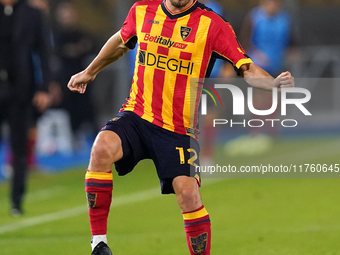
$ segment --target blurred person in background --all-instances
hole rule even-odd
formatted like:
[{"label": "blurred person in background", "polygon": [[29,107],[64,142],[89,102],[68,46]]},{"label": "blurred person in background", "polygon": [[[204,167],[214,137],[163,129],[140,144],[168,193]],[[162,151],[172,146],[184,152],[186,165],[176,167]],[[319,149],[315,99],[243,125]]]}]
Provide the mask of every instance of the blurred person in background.
[{"label": "blurred person in background", "polygon": [[[62,1],[57,6],[55,13],[55,25],[53,30],[55,53],[58,62],[57,66],[56,77],[57,82],[62,85],[60,92],[62,96],[60,107],[66,109],[70,116],[72,130],[75,138],[75,143],[76,147],[80,147],[84,140],[85,133],[88,132],[94,134],[95,126],[95,120],[92,101],[90,93],[85,96],[70,92],[65,86],[73,74],[83,70],[89,55],[93,52],[94,44],[90,36],[79,28],[79,16],[73,2],[69,1]],[[54,85],[53,90],[55,96],[60,88]]]},{"label": "blurred person in background", "polygon": [[48,0],[29,0],[29,3],[33,6],[39,9],[45,13],[47,15],[49,14],[50,10],[50,9],[49,5]]},{"label": "blurred person in background", "polygon": [[[224,17],[224,11],[223,7],[218,1],[212,0],[201,0],[200,2],[202,3],[209,8],[210,8],[216,13],[222,17]],[[220,59],[216,59],[215,63],[210,75],[210,78],[220,78],[223,67],[225,63],[224,61]]]},{"label": "blurred person in background", "polygon": [[274,76],[280,72],[284,65],[285,61],[285,54],[290,44],[291,38],[291,19],[289,13],[283,9],[282,0],[260,0],[260,4],[252,10],[245,18],[240,34],[240,40],[245,49],[247,49],[254,62],[269,73]]},{"label": "blurred person in background", "polygon": [[[283,9],[282,0],[260,0],[259,6],[252,9],[245,19],[241,28],[239,38],[241,43],[248,54],[256,64],[262,68],[274,77],[278,75],[284,66],[285,62],[286,51],[290,45],[292,31],[291,26],[291,19],[289,13]],[[279,132],[278,128],[268,127],[264,127],[260,128],[250,128],[248,137],[247,135],[237,138],[238,142],[232,141],[233,145],[241,145],[244,150],[243,154],[248,154],[250,150],[258,154],[263,153],[269,149],[273,143],[273,139]],[[262,110],[270,109],[272,105],[272,93],[261,90],[254,90],[253,99],[255,109]],[[270,115],[266,116],[262,116],[254,115],[253,118],[260,119],[276,119],[279,109]],[[254,150],[249,149],[254,147]]]},{"label": "blurred person in background", "polygon": [[[216,139],[218,134],[217,129],[212,126],[213,120],[217,118],[216,108],[212,111],[208,111],[211,113],[201,116],[202,120],[202,126],[200,130],[201,134],[200,139],[201,137],[200,145],[201,143],[201,158],[200,162],[202,166],[210,166],[214,164],[214,160],[213,158]],[[225,65],[231,67],[233,76],[235,72],[230,64],[225,64],[225,61],[221,59],[216,59],[215,63],[210,75],[210,78],[220,78],[223,73],[223,69]],[[218,2],[214,0],[201,0],[200,2],[209,8],[211,8],[214,12],[223,17],[224,13],[223,6]],[[208,108],[214,107],[213,101],[208,100]]]},{"label": "blurred person in background", "polygon": [[[44,110],[49,106],[49,96],[47,92],[47,87],[50,78],[49,67],[49,37],[43,17],[43,13],[37,9],[32,7],[24,0],[0,0],[0,124],[5,120],[8,122],[10,131],[10,139],[13,156],[13,169],[11,191],[11,211],[12,215],[17,216],[22,214],[22,207],[23,199],[26,188],[27,170],[27,149],[29,122],[32,115],[32,109],[34,104],[40,112]],[[35,72],[36,65],[33,62],[33,56],[39,56],[39,66],[40,72]],[[39,88],[36,81],[36,73],[41,73],[41,83]]]}]

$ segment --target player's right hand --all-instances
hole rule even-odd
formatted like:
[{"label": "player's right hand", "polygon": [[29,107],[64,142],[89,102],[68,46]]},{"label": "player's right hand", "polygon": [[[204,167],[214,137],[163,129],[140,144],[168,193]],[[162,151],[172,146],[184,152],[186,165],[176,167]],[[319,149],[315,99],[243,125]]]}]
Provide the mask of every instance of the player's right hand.
[{"label": "player's right hand", "polygon": [[84,94],[86,90],[87,86],[87,84],[95,79],[95,76],[87,73],[85,69],[84,71],[83,71],[72,76],[67,86],[72,92],[77,92],[81,94]]},{"label": "player's right hand", "polygon": [[294,78],[290,72],[288,71],[281,73],[280,75],[275,78],[274,83],[274,87],[278,87],[280,92],[280,88],[283,88],[295,87],[295,83]]}]

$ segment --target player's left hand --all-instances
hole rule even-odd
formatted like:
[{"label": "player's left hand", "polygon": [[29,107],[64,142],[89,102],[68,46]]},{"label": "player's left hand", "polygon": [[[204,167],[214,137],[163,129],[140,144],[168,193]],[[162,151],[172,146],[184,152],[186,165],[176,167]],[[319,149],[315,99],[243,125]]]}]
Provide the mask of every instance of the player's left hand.
[{"label": "player's left hand", "polygon": [[282,73],[274,79],[274,87],[277,87],[279,90],[280,92],[280,88],[284,88],[295,87],[295,83],[294,78],[289,71],[287,71]]}]

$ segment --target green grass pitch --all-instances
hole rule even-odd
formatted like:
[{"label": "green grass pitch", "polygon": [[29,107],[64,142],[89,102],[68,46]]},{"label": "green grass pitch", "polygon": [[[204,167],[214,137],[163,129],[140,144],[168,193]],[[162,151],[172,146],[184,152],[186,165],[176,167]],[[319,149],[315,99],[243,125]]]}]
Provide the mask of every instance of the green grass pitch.
[{"label": "green grass pitch", "polygon": [[[340,178],[285,179],[269,178],[244,179],[209,179],[204,179],[201,191],[203,202],[211,216],[212,224],[212,255],[312,255],[316,254],[331,255],[340,254]],[[84,188],[84,179],[85,169],[74,170],[56,174],[31,173],[25,207],[25,215],[16,219],[9,215],[8,184],[0,184],[0,255],[34,255],[38,254],[59,255],[90,254],[90,233]],[[183,226],[182,217],[174,195],[161,196],[159,190],[159,183],[151,161],[142,161],[132,173],[124,177],[114,176],[114,186],[113,201],[108,226],[108,242],[115,255],[137,254],[142,255],[177,255],[188,254]],[[265,158],[273,163],[281,161],[294,164],[315,163],[340,164],[340,137],[319,139],[302,139],[287,141],[278,141],[272,150],[265,155],[244,157],[225,158],[220,149],[216,149],[216,161],[224,160],[233,165],[248,164],[257,164]]]}]

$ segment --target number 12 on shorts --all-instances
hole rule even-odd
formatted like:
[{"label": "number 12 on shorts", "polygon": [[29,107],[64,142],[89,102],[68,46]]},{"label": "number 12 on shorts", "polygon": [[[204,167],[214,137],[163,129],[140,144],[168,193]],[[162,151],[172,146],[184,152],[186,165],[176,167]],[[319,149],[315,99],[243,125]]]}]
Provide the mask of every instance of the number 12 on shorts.
[{"label": "number 12 on shorts", "polygon": [[[194,155],[190,158],[189,158],[187,163],[196,167],[197,165],[194,161],[198,158],[197,153],[193,148],[189,148],[186,150],[190,153],[194,153]],[[183,147],[176,147],[176,150],[180,151],[179,152],[180,165],[181,164],[185,164],[185,158],[184,151]]]}]

